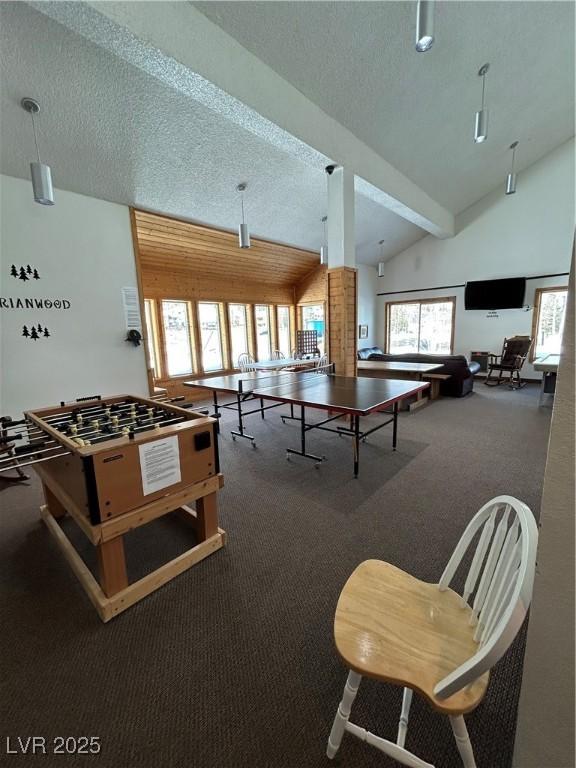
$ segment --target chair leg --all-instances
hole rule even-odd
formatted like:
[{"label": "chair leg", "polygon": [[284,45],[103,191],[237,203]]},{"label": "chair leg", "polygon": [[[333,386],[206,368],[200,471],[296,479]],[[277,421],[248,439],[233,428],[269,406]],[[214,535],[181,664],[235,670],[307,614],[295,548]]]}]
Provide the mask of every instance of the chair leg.
[{"label": "chair leg", "polygon": [[457,716],[450,716],[451,725],[459,752],[463,762],[464,768],[476,768],[476,764],[469,736],[463,715]]},{"label": "chair leg", "polygon": [[413,690],[406,687],[404,689],[401,714],[398,728],[397,743],[400,747],[404,747],[407,732],[409,717],[409,712],[412,700]]},{"label": "chair leg", "polygon": [[350,671],[345,685],[343,695],[336,714],[328,741],[326,753],[328,758],[333,759],[340,746],[350,714],[352,705],[356,697],[361,680],[361,675],[353,671]]}]

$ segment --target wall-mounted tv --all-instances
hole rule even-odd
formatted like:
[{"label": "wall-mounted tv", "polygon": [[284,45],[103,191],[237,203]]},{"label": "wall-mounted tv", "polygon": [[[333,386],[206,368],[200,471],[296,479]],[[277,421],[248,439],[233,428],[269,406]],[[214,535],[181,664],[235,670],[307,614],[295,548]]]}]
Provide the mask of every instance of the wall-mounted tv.
[{"label": "wall-mounted tv", "polygon": [[465,310],[488,310],[520,308],[524,307],[524,299],[526,284],[526,278],[515,278],[467,282],[465,286]]}]

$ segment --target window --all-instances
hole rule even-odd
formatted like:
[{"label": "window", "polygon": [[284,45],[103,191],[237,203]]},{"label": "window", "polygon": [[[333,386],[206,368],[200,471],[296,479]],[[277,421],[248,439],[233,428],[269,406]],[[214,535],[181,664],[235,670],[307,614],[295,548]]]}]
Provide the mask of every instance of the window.
[{"label": "window", "polygon": [[190,329],[188,305],[187,301],[162,300],[162,319],[164,332],[167,369],[168,376],[178,376],[192,373],[192,356],[190,340]]},{"label": "window", "polygon": [[561,350],[561,344],[567,300],[567,288],[562,287],[536,289],[533,314],[532,336],[535,340],[531,354],[531,360],[546,354],[559,354]]},{"label": "window", "polygon": [[318,349],[321,355],[325,353],[325,331],[324,308],[324,304],[315,304],[313,305],[303,305],[301,309],[302,325],[302,330],[317,330]]},{"label": "window", "polygon": [[270,313],[268,305],[255,305],[254,309],[255,315],[257,357],[259,361],[269,360],[271,356],[270,323]]},{"label": "window", "polygon": [[153,376],[157,378],[160,374],[158,363],[158,359],[156,351],[156,338],[155,327],[154,306],[152,300],[148,299],[144,300],[146,335],[146,340],[149,358],[149,361]]},{"label": "window", "polygon": [[291,339],[290,316],[290,306],[278,306],[277,309],[278,337],[278,347],[281,352],[287,356],[290,356],[291,352]]},{"label": "window", "polygon": [[417,301],[404,303],[398,302],[387,303],[386,322],[387,327],[386,342],[386,351],[391,354],[408,353],[451,354],[453,347],[453,340],[455,305],[455,297]]},{"label": "window", "polygon": [[201,344],[202,362],[204,371],[210,371],[221,370],[223,366],[219,305],[216,303],[210,303],[198,302],[198,313]]},{"label": "window", "polygon": [[247,311],[246,305],[240,304],[228,304],[230,329],[231,367],[238,367],[238,358],[240,354],[248,352],[248,344]]}]

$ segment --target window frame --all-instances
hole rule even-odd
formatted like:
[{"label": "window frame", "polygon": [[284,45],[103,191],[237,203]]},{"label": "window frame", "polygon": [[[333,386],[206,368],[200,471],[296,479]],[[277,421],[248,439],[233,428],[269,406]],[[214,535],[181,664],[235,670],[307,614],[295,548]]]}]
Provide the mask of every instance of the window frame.
[{"label": "window frame", "polygon": [[[328,317],[327,302],[324,300],[314,300],[310,301],[299,302],[296,307],[297,319],[297,330],[303,330],[304,319],[303,318],[303,312],[304,308],[314,306],[322,306],[324,319],[324,354],[328,354],[329,346],[328,323]],[[294,349],[296,346],[296,334],[294,334]]]},{"label": "window frame", "polygon": [[[446,296],[424,299],[402,300],[386,302],[385,311],[385,343],[384,352],[387,354],[401,354],[399,353],[390,353],[390,311],[392,306],[415,304],[419,306],[418,325],[418,349],[420,343],[421,321],[421,308],[423,304],[448,303],[452,303],[452,311],[450,341],[450,355],[454,354],[455,325],[457,301],[457,296]],[[444,353],[426,353],[417,351],[405,354],[431,354],[440,356]]]},{"label": "window frame", "polygon": [[[158,313],[157,300],[150,298],[143,300],[144,308],[144,324],[146,331],[145,343],[147,348],[149,371],[153,371],[152,377],[154,380],[162,378],[164,361],[159,341],[160,337],[158,326]],[[154,361],[150,360],[149,348],[151,345],[154,357]],[[146,312],[146,307],[149,307],[150,325],[148,323]]]},{"label": "window frame", "polygon": [[[171,379],[180,379],[198,374],[198,358],[196,353],[194,340],[196,339],[193,308],[190,300],[178,298],[163,297],[158,299],[159,305],[159,321],[158,325],[161,330],[162,374],[160,378]],[[188,342],[190,351],[191,365],[192,369],[190,373],[175,374],[169,374],[167,347],[165,334],[163,308],[162,306],[164,302],[182,303],[186,305],[186,309],[188,322]]]},{"label": "window frame", "polygon": [[537,349],[538,333],[538,328],[540,321],[541,302],[542,296],[546,293],[561,292],[568,293],[569,288],[568,284],[563,286],[552,286],[540,287],[535,289],[534,297],[531,334],[533,341],[531,346],[528,360],[531,363],[538,358]]},{"label": "window frame", "polygon": [[[193,299],[182,297],[150,295],[143,299],[150,306],[153,328],[146,331],[151,333],[157,366],[153,379],[154,383],[177,382],[187,378],[197,378],[208,375],[237,371],[232,356],[229,305],[239,305],[245,308],[247,324],[246,328],[247,352],[257,359],[257,341],[255,315],[255,306],[266,306],[268,311],[270,342],[270,355],[277,347],[279,335],[277,306],[288,307],[291,348],[285,352],[290,355],[294,349],[298,319],[297,311],[299,305],[284,303],[259,301],[251,302],[240,300]],[[169,375],[165,331],[164,333],[162,302],[178,302],[186,304],[189,329],[189,342],[191,353],[192,373],[173,375]],[[223,368],[206,372],[203,366],[199,311],[198,304],[217,304],[219,309],[220,340]],[[317,304],[325,302],[310,302],[310,304]]]},{"label": "window frame", "polygon": [[[225,322],[223,322],[223,307],[222,302],[211,300],[200,299],[195,301],[196,318],[198,331],[198,346],[197,351],[198,367],[203,373],[212,374],[221,372],[227,369],[228,359],[227,361],[228,354],[226,351],[226,337]],[[215,306],[217,311],[221,367],[208,370],[205,368],[203,354],[202,331],[201,325],[200,308],[201,305],[208,305]]]},{"label": "window frame", "polygon": [[252,314],[252,304],[235,301],[226,302],[226,314],[228,333],[228,362],[230,370],[238,370],[234,358],[232,346],[232,327],[230,315],[230,306],[240,306],[244,308],[245,318],[246,323],[245,328],[246,347],[244,351],[253,355],[252,328],[253,323]]},{"label": "window frame", "polygon": [[276,330],[273,331],[273,322],[275,325],[276,318],[276,314],[274,310],[275,305],[265,302],[254,302],[252,306],[253,332],[253,342],[254,348],[253,357],[260,363],[258,352],[258,339],[256,315],[256,307],[264,307],[267,309],[268,317],[269,349],[269,360],[274,350],[273,343],[276,334]]},{"label": "window frame", "polygon": [[[290,357],[294,348],[293,342],[293,338],[292,305],[284,304],[277,304],[275,307],[276,335],[277,345],[276,349],[278,349],[289,357]],[[279,309],[283,309],[287,310],[288,318],[288,338],[289,346],[287,350],[282,350],[280,346]]]}]

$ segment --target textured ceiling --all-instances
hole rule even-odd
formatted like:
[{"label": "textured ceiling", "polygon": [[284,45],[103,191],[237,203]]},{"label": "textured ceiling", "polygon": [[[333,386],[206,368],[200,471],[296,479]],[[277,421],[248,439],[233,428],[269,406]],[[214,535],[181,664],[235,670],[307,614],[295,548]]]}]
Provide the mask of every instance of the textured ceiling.
[{"label": "textured ceiling", "polygon": [[[518,138],[517,166],[520,171],[574,135],[574,2],[436,2],[436,41],[430,53],[417,54],[413,47],[416,2],[215,2],[192,3],[201,11],[424,190],[432,198],[457,214],[502,183],[509,161],[508,146]],[[487,60],[491,65],[487,80],[487,104],[490,110],[489,141],[477,146],[472,141],[474,111],[479,108],[481,84],[476,71]]]},{"label": "textured ceiling", "polygon": [[[43,109],[38,121],[42,158],[52,166],[55,186],[79,193],[234,230],[240,218],[240,202],[235,187],[241,181],[247,181],[246,212],[253,235],[306,248],[318,249],[322,241],[321,217],[326,213],[326,182],[324,173],[299,161],[187,97],[162,85],[159,81],[73,33],[23,3],[0,3],[0,136],[0,170],[6,174],[27,179],[34,149],[30,121],[18,104],[23,95],[37,97]],[[361,195],[356,195],[358,259],[366,263],[375,263],[381,258],[378,240],[386,238],[383,258],[389,258],[423,236],[422,230]]]}]

